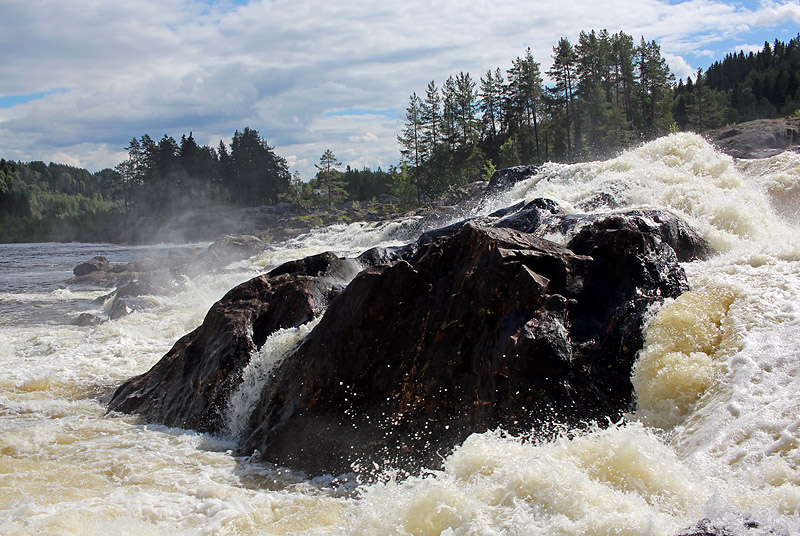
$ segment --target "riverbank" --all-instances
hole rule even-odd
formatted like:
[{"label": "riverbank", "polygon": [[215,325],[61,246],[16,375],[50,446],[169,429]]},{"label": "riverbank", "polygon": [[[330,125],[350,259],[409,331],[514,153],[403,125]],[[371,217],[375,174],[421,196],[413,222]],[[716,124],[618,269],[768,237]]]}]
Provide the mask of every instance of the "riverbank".
[{"label": "riverbank", "polygon": [[[307,210],[294,203],[283,202],[275,205],[243,208],[218,206],[161,217],[132,217],[114,213],[94,214],[79,220],[50,218],[38,219],[6,216],[0,219],[0,243],[45,242],[98,242],[137,245],[167,243],[175,244],[213,241],[224,234],[253,235],[268,242],[274,242],[297,236],[314,228],[357,221],[368,222],[382,221],[405,215],[424,217],[444,211],[465,200],[479,197],[485,184],[479,182],[460,187],[444,198],[408,213],[391,196],[366,202],[353,202],[341,203],[330,208],[318,207]],[[757,159],[770,157],[785,151],[800,152],[800,116],[771,119],[761,119],[709,131],[702,134],[720,151],[738,159]]]}]

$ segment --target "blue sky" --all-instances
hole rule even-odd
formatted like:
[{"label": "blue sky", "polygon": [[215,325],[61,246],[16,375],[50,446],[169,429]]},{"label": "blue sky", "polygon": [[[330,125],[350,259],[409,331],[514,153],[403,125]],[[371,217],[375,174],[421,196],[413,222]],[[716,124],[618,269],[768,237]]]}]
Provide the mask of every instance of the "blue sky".
[{"label": "blue sky", "polygon": [[198,142],[215,146],[246,126],[257,129],[303,178],[309,178],[320,155],[329,147],[345,165],[385,167],[398,161],[397,135],[402,127],[404,109],[412,92],[423,93],[430,79],[440,84],[450,75],[465,71],[477,79],[490,69],[504,69],[529,46],[545,72],[550,66],[552,47],[563,36],[575,42],[580,30],[607,29],[658,41],[675,75],[682,78],[735,50],[761,48],[765,40],[789,40],[800,30],[800,0],[722,2],[717,0],[573,0],[551,4],[514,0],[435,1],[409,0],[378,3],[371,0],[326,1],[313,0],[141,0],[134,2],[3,0],[0,4],[0,156],[7,159],[57,161],[96,170],[122,162],[129,139],[147,133],[156,138],[193,133]]}]

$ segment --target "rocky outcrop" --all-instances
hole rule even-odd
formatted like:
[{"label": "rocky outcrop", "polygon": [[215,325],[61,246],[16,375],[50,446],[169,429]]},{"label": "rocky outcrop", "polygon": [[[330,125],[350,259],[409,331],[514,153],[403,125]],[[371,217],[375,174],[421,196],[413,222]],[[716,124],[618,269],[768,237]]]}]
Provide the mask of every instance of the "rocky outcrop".
[{"label": "rocky outcrop", "polygon": [[505,190],[512,186],[518,182],[525,180],[537,174],[539,170],[539,165],[521,165],[513,167],[497,170],[490,179],[487,189],[489,191],[500,191]]},{"label": "rocky outcrop", "polygon": [[73,274],[77,277],[85,276],[93,272],[105,272],[109,270],[111,266],[107,258],[100,256],[96,256],[91,259],[76,266],[73,270]]},{"label": "rocky outcrop", "polygon": [[307,322],[320,313],[334,288],[335,275],[345,272],[345,263],[334,255],[327,253],[286,264],[267,274],[255,278],[234,288],[210,309],[200,327],[179,340],[167,354],[147,373],[126,381],[116,392],[109,406],[113,410],[127,412],[134,411],[155,422],[202,431],[219,431],[222,425],[220,411],[254,351],[261,347],[270,335],[281,328],[296,327]]},{"label": "rocky outcrop", "polygon": [[[561,215],[555,204],[544,200],[529,206],[519,206],[486,219],[466,221],[403,248],[370,250],[359,258],[367,266],[344,288],[353,264],[328,254],[285,264],[232,290],[210,310],[202,326],[182,339],[150,371],[123,384],[111,398],[109,409],[142,414],[147,420],[212,432],[222,430],[221,415],[251,355],[276,329],[303,324],[331,303],[307,339],[279,364],[257,398],[241,440],[244,453],[258,451],[265,460],[315,474],[348,472],[355,464],[388,463],[409,469],[434,464],[467,434],[501,426],[510,432],[526,432],[549,420],[572,424],[594,419],[618,418],[631,402],[630,366],[642,344],[642,328],[646,312],[665,298],[677,296],[688,287],[675,248],[685,257],[702,256],[707,247],[689,231],[665,213],[631,213],[583,218]],[[565,247],[531,233],[545,222],[570,228]]]},{"label": "rocky outcrop", "polygon": [[[128,263],[112,264],[104,257],[98,256],[76,266],[73,270],[74,276],[68,284],[115,289],[97,300],[98,305],[111,301],[107,318],[96,317],[101,321],[117,319],[128,314],[148,308],[152,305],[138,297],[148,295],[168,295],[180,290],[185,275],[193,276],[203,273],[211,273],[224,270],[229,264],[249,258],[265,250],[268,245],[253,235],[222,235],[207,248],[193,248],[181,253],[171,252],[168,256],[149,257]],[[79,317],[71,322],[75,325],[86,326],[97,325],[97,320],[86,317]]]},{"label": "rocky outcrop", "polygon": [[800,117],[788,117],[779,119],[761,119],[729,126],[712,131],[707,134],[709,139],[719,150],[736,158],[750,159],[770,157],[787,150],[800,151]]}]

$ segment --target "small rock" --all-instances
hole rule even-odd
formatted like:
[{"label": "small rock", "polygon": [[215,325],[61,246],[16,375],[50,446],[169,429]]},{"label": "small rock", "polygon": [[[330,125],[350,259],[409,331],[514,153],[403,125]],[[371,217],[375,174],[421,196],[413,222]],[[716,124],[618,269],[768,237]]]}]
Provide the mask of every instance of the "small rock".
[{"label": "small rock", "polygon": [[110,320],[114,320],[130,314],[139,311],[152,307],[152,304],[141,299],[130,297],[121,298],[116,297],[112,305],[109,314]]},{"label": "small rock", "polygon": [[100,271],[104,272],[109,270],[111,266],[107,258],[100,256],[95,256],[90,260],[76,266],[73,270],[73,274],[77,277],[81,277],[96,271]]},{"label": "small rock", "polygon": [[104,320],[100,317],[96,315],[89,313],[82,313],[77,317],[70,322],[71,325],[82,326],[80,327],[95,326],[101,324]]}]

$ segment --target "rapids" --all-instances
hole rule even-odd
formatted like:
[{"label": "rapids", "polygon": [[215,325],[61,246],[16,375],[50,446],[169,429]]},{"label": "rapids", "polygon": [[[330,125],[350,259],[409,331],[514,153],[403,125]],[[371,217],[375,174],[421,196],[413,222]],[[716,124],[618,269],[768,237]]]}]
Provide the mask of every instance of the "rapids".
[{"label": "rapids", "polygon": [[223,275],[195,277],[178,296],[147,296],[154,307],[95,327],[75,327],[67,322],[82,312],[99,310],[93,302],[105,290],[64,286],[73,265],[100,253],[116,263],[154,252],[146,248],[80,244],[0,245],[0,535],[99,534],[566,535],[673,535],[704,517],[736,534],[800,534],[800,155],[789,153],[758,161],[738,161],[717,152],[696,134],[675,134],[638,147],[610,160],[570,165],[546,164],[537,175],[482,205],[483,215],[521,200],[547,196],[573,212],[589,201],[608,199],[621,206],[665,208],[686,219],[717,252],[708,260],[684,264],[693,290],[653,312],[633,375],[638,404],[624,420],[601,429],[565,430],[555,425],[544,434],[508,438],[501,430],[473,435],[443,459],[443,467],[410,477],[387,472],[361,484],[354,477],[312,479],[234,455],[235,437],[253,389],[292,345],[299,343],[311,326],[279,332],[252,361],[228,410],[229,436],[215,437],[143,423],[131,416],[106,414],[101,398],[121,382],[150,368],[178,338],[199,325],[208,308],[232,286],[285,261],[328,250],[351,257],[372,246],[406,242],[413,222],[332,226],[280,244],[260,256],[232,265]]}]

